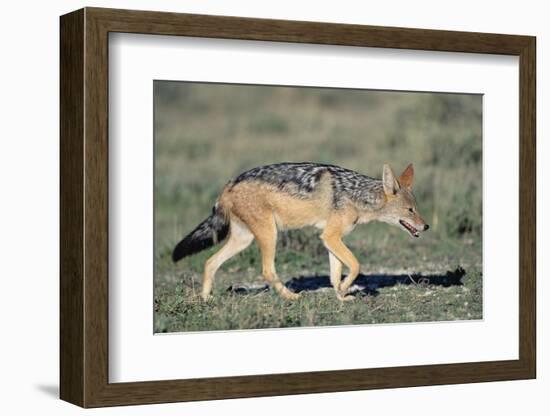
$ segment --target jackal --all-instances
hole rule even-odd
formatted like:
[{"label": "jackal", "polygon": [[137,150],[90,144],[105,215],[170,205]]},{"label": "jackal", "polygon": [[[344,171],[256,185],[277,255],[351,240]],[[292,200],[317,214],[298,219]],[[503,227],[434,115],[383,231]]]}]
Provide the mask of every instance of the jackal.
[{"label": "jackal", "polygon": [[[413,168],[411,163],[397,179],[388,163],[383,166],[382,180],[378,180],[338,166],[307,162],[299,163],[281,163],[258,167],[245,172],[228,182],[213,207],[212,214],[176,245],[172,254],[174,262],[205,249],[225,239],[223,247],[205,262],[201,296],[205,300],[210,299],[215,273],[223,263],[246,248],[256,239],[261,252],[263,277],[283,298],[296,299],[300,296],[289,290],[277,276],[274,263],[278,230],[295,229],[311,226],[321,229],[320,238],[328,251],[330,268],[330,280],[339,300],[354,299],[346,293],[360,272],[360,263],[341,239],[358,224],[364,224],[374,220],[388,223],[400,227],[414,237],[419,237],[419,232],[430,228],[418,213],[415,197],[412,192]],[[342,281],[343,264],[349,269],[349,275]]]}]

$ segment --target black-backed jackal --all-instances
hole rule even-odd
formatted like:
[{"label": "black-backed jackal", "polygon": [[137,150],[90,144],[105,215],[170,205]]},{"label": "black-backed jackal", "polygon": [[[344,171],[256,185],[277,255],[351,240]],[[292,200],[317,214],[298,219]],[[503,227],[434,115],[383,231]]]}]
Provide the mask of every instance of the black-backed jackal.
[{"label": "black-backed jackal", "polygon": [[[172,256],[174,262],[207,248],[225,239],[223,247],[205,262],[201,297],[205,300],[209,299],[216,271],[226,261],[249,246],[256,239],[262,258],[262,276],[283,298],[296,299],[299,295],[290,291],[280,280],[275,269],[275,255],[278,230],[313,226],[322,230],[320,237],[328,251],[330,268],[330,280],[340,301],[354,298],[346,293],[359,273],[360,263],[341,239],[357,225],[377,220],[401,227],[414,237],[429,227],[418,213],[416,201],[412,192],[413,166],[409,165],[397,179],[389,165],[384,164],[382,179],[378,180],[338,166],[306,162],[301,163],[282,163],[258,167],[241,174],[227,184],[216,202],[211,215],[175,246]],[[349,275],[342,281],[343,264],[349,269]]]}]

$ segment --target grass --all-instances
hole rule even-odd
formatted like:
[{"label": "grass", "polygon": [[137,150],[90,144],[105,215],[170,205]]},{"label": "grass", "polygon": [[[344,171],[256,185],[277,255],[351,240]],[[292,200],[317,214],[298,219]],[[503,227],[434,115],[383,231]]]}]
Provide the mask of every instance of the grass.
[{"label": "grass", "polygon": [[[478,319],[482,318],[481,187],[481,97],[472,95],[382,92],[369,91],[155,82],[155,332],[241,329]],[[415,164],[415,189],[420,211],[432,227],[422,238],[413,240],[400,230],[383,224],[360,226],[345,240],[363,266],[354,302],[340,303],[328,285],[328,257],[316,231],[308,229],[281,233],[277,255],[277,272],[291,289],[303,293],[297,302],[284,301],[265,287],[260,272],[260,257],[255,244],[225,264],[217,274],[213,302],[205,303],[198,301],[203,263],[218,247],[212,248],[173,265],[169,257],[175,243],[207,216],[222,187],[230,178],[247,169],[266,163],[306,160],[337,164],[380,178],[382,163],[389,162],[397,172],[411,162]],[[464,274],[453,274],[460,267]]]},{"label": "grass", "polygon": [[[164,271],[164,278],[156,287],[156,332],[215,330],[261,328],[279,328],[297,326],[311,326],[477,319],[482,317],[482,285],[479,248],[469,243],[458,251],[455,247],[436,247],[433,241],[418,244],[401,240],[400,236],[390,236],[385,245],[372,247],[369,254],[358,255],[364,269],[357,281],[359,285],[355,301],[343,303],[337,300],[333,290],[329,287],[327,255],[309,257],[307,253],[281,248],[278,259],[279,272],[290,288],[301,293],[302,297],[296,302],[285,301],[272,291],[267,290],[258,272],[260,260],[256,246],[228,262],[218,274],[212,302],[204,303],[199,300],[201,263],[212,251],[202,253],[194,258],[185,259],[182,265],[174,266],[165,258],[158,267]],[[390,252],[394,243],[405,247],[397,252]],[[459,267],[465,267],[465,274],[453,273]],[[351,245],[357,254],[364,252]]]}]

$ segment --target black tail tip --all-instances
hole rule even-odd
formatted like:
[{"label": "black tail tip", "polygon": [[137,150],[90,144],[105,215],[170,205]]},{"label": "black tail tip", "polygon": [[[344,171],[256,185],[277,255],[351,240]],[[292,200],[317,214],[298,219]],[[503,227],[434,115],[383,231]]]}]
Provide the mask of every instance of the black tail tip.
[{"label": "black tail tip", "polygon": [[178,243],[175,247],[172,253],[172,260],[174,263],[180,260],[185,257],[195,254],[208,248],[215,244],[212,238],[207,238],[199,239],[195,238],[191,235],[185,238]]},{"label": "black tail tip", "polygon": [[174,249],[171,256],[173,263],[175,263],[182,259],[185,255],[182,249],[181,248],[181,244],[178,244]]},{"label": "black tail tip", "polygon": [[175,263],[179,261],[180,259],[176,254],[175,252],[172,252],[171,258],[173,263]]}]

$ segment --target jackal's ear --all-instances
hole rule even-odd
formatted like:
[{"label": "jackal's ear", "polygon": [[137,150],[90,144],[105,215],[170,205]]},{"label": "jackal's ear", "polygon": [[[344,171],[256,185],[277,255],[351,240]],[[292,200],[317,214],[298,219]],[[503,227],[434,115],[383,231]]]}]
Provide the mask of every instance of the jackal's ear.
[{"label": "jackal's ear", "polygon": [[394,195],[398,191],[400,187],[391,168],[388,164],[383,164],[383,175],[382,179],[383,183],[384,191],[386,195]]},{"label": "jackal's ear", "polygon": [[414,170],[412,164],[409,164],[405,170],[403,171],[398,180],[400,186],[410,190],[412,189],[413,181]]}]

